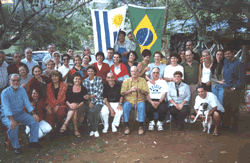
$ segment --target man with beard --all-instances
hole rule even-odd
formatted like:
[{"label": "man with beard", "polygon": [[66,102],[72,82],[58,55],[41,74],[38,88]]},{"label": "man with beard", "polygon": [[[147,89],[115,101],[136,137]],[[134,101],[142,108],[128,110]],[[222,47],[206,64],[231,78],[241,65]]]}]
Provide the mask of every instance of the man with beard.
[{"label": "man with beard", "polygon": [[[22,152],[20,148],[20,146],[18,136],[18,122],[20,122],[24,124],[29,126],[31,130],[30,134],[29,143],[29,147],[32,148],[40,148],[41,146],[38,142],[39,119],[38,115],[35,113],[33,107],[30,102],[25,89],[19,86],[21,77],[17,74],[11,74],[9,77],[10,86],[3,90],[2,94],[1,95],[2,106],[1,111],[2,122],[8,129],[7,133],[11,143],[15,149],[15,154],[21,154]],[[25,106],[30,114],[26,113],[23,108]]]}]

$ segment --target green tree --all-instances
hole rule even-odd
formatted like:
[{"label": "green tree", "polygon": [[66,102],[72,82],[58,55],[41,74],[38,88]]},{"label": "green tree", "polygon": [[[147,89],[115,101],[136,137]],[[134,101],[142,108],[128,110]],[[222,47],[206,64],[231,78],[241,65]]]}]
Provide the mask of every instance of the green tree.
[{"label": "green tree", "polygon": [[[80,10],[83,10],[86,4],[92,1],[92,0],[83,1],[79,0],[67,0],[69,1],[59,0],[56,1],[52,0],[45,1],[27,0],[28,1],[22,0],[18,0],[11,6],[5,5],[4,6],[0,0],[0,13],[1,17],[0,22],[0,49],[8,49],[12,45],[22,38],[29,39],[29,36],[37,29],[53,29],[53,27],[46,27],[41,23],[47,23],[43,21],[45,20],[50,21],[54,21],[54,18],[49,18],[55,16],[58,24],[63,23],[59,21],[69,19]],[[43,30],[42,32],[48,33]],[[55,28],[60,26],[54,26]],[[47,22],[48,24],[52,22]],[[69,38],[64,38],[67,39]]]}]

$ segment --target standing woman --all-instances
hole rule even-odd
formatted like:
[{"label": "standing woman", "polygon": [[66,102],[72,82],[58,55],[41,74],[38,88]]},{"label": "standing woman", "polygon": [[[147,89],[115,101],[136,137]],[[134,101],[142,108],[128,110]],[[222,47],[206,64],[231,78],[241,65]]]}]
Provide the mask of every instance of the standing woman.
[{"label": "standing woman", "polygon": [[21,78],[20,82],[20,86],[24,88],[26,91],[27,89],[28,84],[29,80],[33,77],[30,73],[29,75],[29,70],[27,66],[27,65],[24,64],[22,65],[18,68],[19,74]]},{"label": "standing woman", "polygon": [[86,74],[85,68],[80,64],[82,64],[82,60],[80,56],[78,55],[76,55],[73,60],[74,64],[73,68],[69,70],[68,74],[67,75],[67,84],[71,85],[72,87],[73,83],[73,75],[75,72],[79,72],[81,75],[82,81],[85,77],[86,78],[87,75]]},{"label": "standing woman", "polygon": [[[56,121],[57,123],[57,129],[59,129],[63,123],[64,119],[65,118],[67,114],[66,111],[67,107],[66,102],[66,98],[67,84],[63,82],[62,75],[59,71],[55,70],[53,70],[50,75],[52,82],[47,85],[47,94],[45,104],[46,102],[46,108],[45,108],[47,111],[46,121],[50,124],[54,132],[55,126]],[[57,115],[57,118],[55,118],[55,115]],[[57,121],[54,120],[58,119],[57,120]]]},{"label": "standing woman", "polygon": [[210,92],[212,91],[211,88],[211,83],[210,79],[211,71],[210,69],[212,65],[212,59],[209,51],[208,50],[204,50],[202,53],[203,61],[204,62],[200,64],[199,69],[199,77],[198,75],[199,84],[204,86],[206,90],[206,91]]},{"label": "standing woman", "polygon": [[115,76],[115,80],[121,82],[121,83],[127,78],[129,78],[129,73],[125,64],[122,63],[122,55],[120,53],[116,52],[115,51],[113,59],[114,63],[110,68],[113,73]]},{"label": "standing woman", "polygon": [[85,87],[83,86],[81,86],[81,77],[80,73],[76,72],[73,76],[73,80],[74,84],[73,86],[68,86],[68,87],[66,95],[66,103],[68,107],[68,111],[66,119],[61,129],[60,128],[60,132],[65,132],[65,131],[70,120],[73,118],[74,130],[74,135],[77,137],[81,137],[77,127],[78,115],[80,115],[84,110],[83,106],[85,101],[84,97],[87,97],[87,91]]},{"label": "standing woman", "polygon": [[[169,59],[170,57],[170,65],[168,65],[165,67],[164,76],[164,81],[165,79],[168,83],[169,82],[173,81],[174,77],[173,79],[174,76],[172,75],[177,71],[181,71],[182,73],[183,74],[184,74],[184,69],[181,65],[178,64],[178,54],[176,53],[171,53]],[[182,79],[184,79],[184,75],[182,77]]]},{"label": "standing woman", "polygon": [[62,66],[61,59],[61,54],[57,51],[55,51],[52,55],[52,57],[55,63],[55,65],[54,69],[57,70]]},{"label": "standing woman", "polygon": [[97,72],[97,71],[94,65],[91,65],[87,67],[87,70],[88,78],[86,78],[83,82],[83,86],[87,89],[89,97],[88,98],[88,105],[86,109],[90,126],[90,132],[89,136],[92,136],[99,137],[98,127],[100,118],[100,112],[104,104],[103,91],[103,83],[101,77],[99,77],[95,76]]},{"label": "standing woman", "polygon": [[126,62],[125,63],[126,66],[129,73],[129,76],[131,76],[130,70],[132,66],[137,66],[138,64],[139,63],[135,61],[138,59],[138,56],[136,52],[134,51],[130,51],[128,55],[127,56],[128,61]]},{"label": "standing woman", "polygon": [[89,62],[91,62],[91,57],[87,55],[84,55],[82,61],[82,65],[85,69],[86,70],[89,65]]},{"label": "standing woman", "polygon": [[179,58],[181,59],[178,60],[178,64],[184,63],[186,61],[185,54],[185,50],[181,50],[178,54],[179,54]]},{"label": "standing woman", "polygon": [[46,69],[43,71],[42,75],[45,75],[49,77],[51,71],[54,70],[55,66],[55,64],[54,60],[50,59],[47,59],[45,62]]},{"label": "standing woman", "polygon": [[223,104],[223,100],[224,90],[223,86],[225,82],[223,73],[224,71],[223,67],[224,63],[224,54],[222,50],[218,50],[215,54],[213,61],[213,64],[211,68],[211,77],[212,93],[216,95],[220,103]]},{"label": "standing woman", "polygon": [[153,68],[158,67],[160,69],[160,73],[159,78],[162,79],[163,79],[164,75],[164,72],[166,65],[161,63],[160,62],[163,57],[162,53],[160,51],[156,51],[153,56],[154,57],[154,61],[156,62],[152,63],[151,63],[147,66],[151,69],[150,70],[146,72],[146,80],[152,82],[150,83],[155,84],[153,79],[152,72]]},{"label": "standing woman", "polygon": [[149,63],[151,55],[151,51],[147,49],[144,49],[142,52],[143,61],[139,63],[137,67],[138,67],[139,71],[139,77],[141,77],[145,78],[145,73],[151,69],[148,67],[147,67]]},{"label": "standing woman", "polygon": [[97,70],[96,76],[98,76],[102,78],[103,84],[105,84],[107,82],[106,79],[107,74],[110,72],[110,68],[108,64],[107,63],[103,63],[104,58],[105,60],[104,53],[102,52],[97,52],[96,54],[96,58],[97,62],[93,63],[93,64]]},{"label": "standing woman", "polygon": [[36,89],[39,95],[39,98],[43,98],[45,101],[46,97],[46,93],[47,94],[46,90],[47,88],[47,84],[51,82],[51,79],[46,76],[40,74],[42,74],[42,68],[40,66],[36,65],[37,66],[34,66],[32,70],[32,74],[34,77],[29,80],[27,88],[28,97],[31,97],[32,90],[35,89]]}]

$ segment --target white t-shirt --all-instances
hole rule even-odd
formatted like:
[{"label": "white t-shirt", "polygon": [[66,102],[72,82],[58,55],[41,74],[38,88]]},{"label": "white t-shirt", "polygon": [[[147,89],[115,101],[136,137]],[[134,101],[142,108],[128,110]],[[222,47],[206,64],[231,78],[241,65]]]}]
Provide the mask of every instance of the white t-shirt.
[{"label": "white t-shirt", "polygon": [[175,66],[177,67],[170,66],[172,65],[168,65],[165,67],[164,75],[165,76],[163,77],[172,78],[174,77],[174,73],[177,71],[181,71],[183,75],[182,78],[183,80],[184,78],[184,68],[180,65]]},{"label": "white t-shirt", "polygon": [[195,104],[194,109],[196,109],[196,110],[200,108],[198,107],[200,107],[202,103],[208,103],[208,109],[211,110],[213,109],[211,108],[217,107],[217,111],[218,110],[222,112],[226,112],[225,111],[223,107],[220,102],[219,102],[217,98],[213,93],[209,92],[207,92],[207,97],[204,99],[203,99],[198,95],[195,100]]},{"label": "white t-shirt", "polygon": [[38,62],[33,59],[32,59],[30,63],[26,58],[25,58],[21,60],[21,62],[27,65],[29,70],[29,74],[32,74],[32,70],[34,66],[39,65]]},{"label": "white t-shirt", "polygon": [[58,71],[62,73],[62,77],[64,77],[72,67],[70,66],[68,67],[70,68],[68,68],[63,65],[60,67],[59,67]]},{"label": "white t-shirt", "polygon": [[151,99],[159,99],[159,101],[164,93],[168,92],[168,85],[166,81],[164,80],[160,80],[160,79],[156,81],[155,84],[151,84],[149,81],[147,82],[149,89],[149,95]]}]

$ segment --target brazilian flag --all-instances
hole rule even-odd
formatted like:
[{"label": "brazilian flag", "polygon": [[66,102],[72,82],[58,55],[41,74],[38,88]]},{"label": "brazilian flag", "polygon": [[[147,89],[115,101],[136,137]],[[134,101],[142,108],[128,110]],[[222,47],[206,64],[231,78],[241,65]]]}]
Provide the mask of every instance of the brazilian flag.
[{"label": "brazilian flag", "polygon": [[[155,51],[160,51],[161,49],[161,42],[162,36],[161,38],[164,19],[165,7],[143,7],[132,5],[128,5],[129,17],[131,24],[132,28],[132,32],[134,36],[134,40],[136,44],[136,50],[138,54],[142,54],[141,53],[144,49],[148,49],[152,52],[152,56]],[[153,57],[151,57],[151,62],[153,62]]]}]

